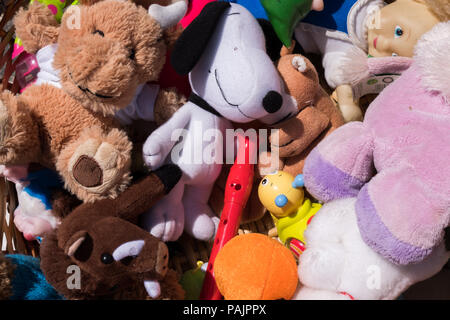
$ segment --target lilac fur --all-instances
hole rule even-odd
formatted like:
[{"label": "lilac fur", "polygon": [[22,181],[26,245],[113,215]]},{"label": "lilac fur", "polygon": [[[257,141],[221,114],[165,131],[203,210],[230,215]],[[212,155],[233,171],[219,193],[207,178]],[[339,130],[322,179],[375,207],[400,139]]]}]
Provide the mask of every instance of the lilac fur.
[{"label": "lilac fur", "polygon": [[308,191],[317,199],[324,202],[328,202],[337,199],[356,197],[359,191],[364,184],[365,183],[340,170],[322,158],[319,150],[315,149],[310,154],[304,168],[305,180],[305,184],[308,188]]},{"label": "lilac fur", "polygon": [[360,188],[357,205],[358,224],[362,238],[375,251],[392,262],[403,264],[417,263],[428,257],[443,240],[443,230],[450,225],[450,93],[446,84],[450,78],[450,65],[442,62],[442,54],[450,50],[450,21],[439,25],[419,41],[412,65],[402,76],[382,92],[367,110],[364,122],[351,122],[337,129],[320,143],[306,160],[304,172],[305,184],[309,191],[323,201],[330,201],[345,195],[352,195]]},{"label": "lilac fur", "polygon": [[355,206],[358,220],[358,224],[362,238],[366,243],[381,255],[396,264],[406,265],[414,261],[421,261],[431,253],[432,249],[430,248],[425,249],[413,246],[398,239],[393,235],[381,220],[370,198],[367,185],[361,189]]}]

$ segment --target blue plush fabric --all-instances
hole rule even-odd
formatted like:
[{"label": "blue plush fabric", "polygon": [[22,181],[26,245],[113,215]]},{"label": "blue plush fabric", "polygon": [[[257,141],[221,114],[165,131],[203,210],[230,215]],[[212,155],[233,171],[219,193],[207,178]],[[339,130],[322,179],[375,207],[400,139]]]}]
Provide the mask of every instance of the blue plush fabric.
[{"label": "blue plush fabric", "polygon": [[225,1],[239,4],[243,6],[253,14],[257,19],[261,18],[266,19],[268,19],[265,11],[259,0],[223,0]]},{"label": "blue plush fabric", "polygon": [[58,294],[55,290],[46,280],[40,268],[40,260],[31,256],[16,254],[14,255],[6,255],[6,258],[10,260],[15,266],[14,275],[12,279],[12,285],[13,295],[10,300],[63,300],[62,296]]},{"label": "blue plush fabric", "polygon": [[63,183],[61,177],[54,171],[46,168],[33,172],[29,173],[26,180],[30,182],[28,186],[24,188],[24,191],[34,198],[38,198],[45,206],[47,211],[52,208],[50,200],[52,189],[57,188],[63,188]]},{"label": "blue plush fabric", "polygon": [[348,33],[347,24],[347,17],[350,10],[353,6],[359,0],[324,0],[324,10],[320,12],[312,11],[301,21],[303,22],[326,28],[332,30],[336,30]]}]

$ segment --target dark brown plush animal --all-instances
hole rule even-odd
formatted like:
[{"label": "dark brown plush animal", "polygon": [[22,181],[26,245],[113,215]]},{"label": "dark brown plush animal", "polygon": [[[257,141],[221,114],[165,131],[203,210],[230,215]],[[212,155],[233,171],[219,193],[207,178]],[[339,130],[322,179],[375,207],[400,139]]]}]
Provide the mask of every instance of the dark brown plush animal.
[{"label": "dark brown plush animal", "polygon": [[[171,190],[181,177],[181,171],[177,166],[169,165],[158,170],[132,185],[115,199],[106,199],[80,205],[67,216],[56,231],[45,235],[41,247],[41,268],[47,280],[56,290],[69,299],[103,299],[121,295],[130,297],[130,289],[142,286],[151,298],[165,297],[165,293],[170,292],[171,295],[178,295],[181,291],[172,272],[167,277],[169,255],[167,246],[135,224],[140,214],[147,210],[158,200]],[[80,271],[80,285],[73,287],[67,285],[70,274],[67,273],[70,266],[78,266]],[[133,298],[147,298],[144,296],[134,296]],[[135,290],[137,294],[145,291]],[[171,298],[183,298],[178,296]]]}]

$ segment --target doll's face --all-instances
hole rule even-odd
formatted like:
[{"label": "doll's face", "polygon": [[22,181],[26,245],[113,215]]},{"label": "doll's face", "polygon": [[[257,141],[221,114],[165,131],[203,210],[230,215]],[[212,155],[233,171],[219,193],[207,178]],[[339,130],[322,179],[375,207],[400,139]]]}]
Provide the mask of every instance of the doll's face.
[{"label": "doll's face", "polygon": [[438,17],[434,16],[425,4],[419,1],[413,0],[398,0],[384,7],[370,19],[368,33],[368,54],[374,57],[392,56],[397,56],[412,57],[414,53],[414,46],[422,35],[430,30],[435,24],[439,23]]}]

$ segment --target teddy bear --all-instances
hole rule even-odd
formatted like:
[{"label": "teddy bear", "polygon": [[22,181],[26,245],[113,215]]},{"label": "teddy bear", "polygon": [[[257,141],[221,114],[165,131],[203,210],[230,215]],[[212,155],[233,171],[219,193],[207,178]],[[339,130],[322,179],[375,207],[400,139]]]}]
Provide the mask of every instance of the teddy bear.
[{"label": "teddy bear", "polygon": [[[186,5],[184,1],[174,3],[166,7],[151,5],[148,11],[128,1],[105,0],[97,2],[93,1],[77,6],[78,10],[65,11],[60,25],[42,23],[46,27],[41,31],[40,46],[50,43],[54,33],[58,35],[54,56],[53,65],[59,76],[59,86],[48,83],[32,85],[21,95],[15,96],[8,92],[2,92],[0,119],[0,164],[15,165],[37,162],[46,167],[57,170],[64,180],[66,188],[82,200],[88,202],[108,197],[112,198],[125,189],[130,182],[131,142],[114,117],[116,112],[126,107],[132,100],[138,85],[157,79],[164,63],[167,47],[164,30],[177,23],[185,13]],[[34,25],[18,24],[17,30],[26,50],[34,50],[27,47],[27,32],[33,34],[29,29]],[[21,21],[48,18],[48,11],[42,11],[42,16],[26,15]]]},{"label": "teddy bear", "polygon": [[[57,229],[44,235],[40,252],[42,270],[46,278],[55,289],[67,299],[108,299],[118,297],[130,299],[163,298],[182,298],[183,292],[174,271],[168,269],[169,251],[165,244],[136,225],[139,215],[156,203],[160,198],[169,192],[181,177],[181,170],[176,165],[168,165],[138,179],[115,199],[104,199],[91,203],[84,203],[77,207],[64,218]],[[70,266],[75,267],[73,282],[68,278],[72,275],[67,271]],[[67,286],[70,282],[74,286]]]},{"label": "teddy bear", "polygon": [[[284,46],[281,51],[281,56],[276,63],[277,69],[282,78],[288,93],[296,102],[298,110],[296,116],[274,125],[271,129],[278,129],[276,139],[269,134],[270,143],[277,147],[278,157],[274,160],[270,151],[263,153],[264,157],[258,165],[255,175],[255,179],[249,201],[244,211],[243,222],[258,220],[264,215],[265,210],[260,202],[256,191],[261,180],[260,169],[264,169],[268,171],[281,170],[295,176],[302,173],[304,161],[309,153],[322,139],[344,123],[344,119],[338,108],[319,83],[319,76],[314,66],[309,59],[299,54],[292,53],[295,46],[291,45],[289,49]],[[223,188],[228,171],[224,169],[215,185],[210,202],[216,213],[220,213],[223,205]],[[251,123],[253,128],[264,128],[261,124]]]},{"label": "teddy bear", "polygon": [[[450,219],[450,169],[447,164],[450,156],[450,142],[448,132],[450,125],[450,115],[449,66],[443,62],[449,49],[450,21],[437,24],[417,42],[412,65],[401,77],[383,91],[370,106],[363,122],[350,122],[339,128],[322,141],[309,155],[304,165],[304,179],[306,187],[313,196],[325,204],[312,221],[305,234],[308,245],[299,262],[299,279],[309,293],[299,293],[301,297],[314,297],[318,290],[325,296],[333,296],[340,291],[345,292],[356,299],[385,299],[396,298],[413,283],[430,277],[441,269],[450,257],[444,238]],[[366,284],[369,271],[380,274],[376,283],[377,290],[368,290]]]}]

